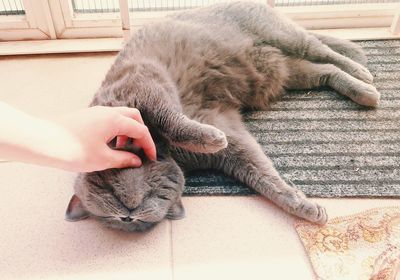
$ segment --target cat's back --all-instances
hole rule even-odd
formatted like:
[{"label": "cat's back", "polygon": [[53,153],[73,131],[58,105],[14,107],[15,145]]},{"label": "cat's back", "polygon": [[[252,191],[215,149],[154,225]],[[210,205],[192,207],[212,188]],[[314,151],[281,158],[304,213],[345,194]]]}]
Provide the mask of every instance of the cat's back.
[{"label": "cat's back", "polygon": [[233,27],[226,24],[212,24],[206,25],[196,22],[171,18],[165,18],[144,26],[135,32],[129,42],[121,53],[125,59],[151,58],[155,58],[167,66],[190,63],[192,61],[199,61],[199,58],[205,58],[217,56],[221,57],[226,56],[232,56],[247,50],[252,46],[252,39],[244,34],[241,33]]}]

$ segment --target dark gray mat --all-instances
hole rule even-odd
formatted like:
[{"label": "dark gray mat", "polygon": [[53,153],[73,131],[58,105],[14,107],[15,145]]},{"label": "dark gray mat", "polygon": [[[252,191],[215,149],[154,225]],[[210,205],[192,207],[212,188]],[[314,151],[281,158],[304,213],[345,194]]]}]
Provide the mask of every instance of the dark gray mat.
[{"label": "dark gray mat", "polygon": [[[400,40],[388,40],[386,41],[367,41],[359,42],[366,51],[369,61],[368,67],[375,77],[374,83],[382,95],[381,104],[377,110],[365,109],[329,89],[306,91],[298,91],[287,94],[267,112],[253,112],[246,115],[246,123],[248,128],[263,147],[266,154],[270,156],[280,173],[295,184],[309,196],[316,197],[352,197],[356,196],[381,197],[393,197],[400,196]],[[201,171],[186,177],[185,195],[240,195],[255,194],[252,190],[231,179],[211,171]]]}]

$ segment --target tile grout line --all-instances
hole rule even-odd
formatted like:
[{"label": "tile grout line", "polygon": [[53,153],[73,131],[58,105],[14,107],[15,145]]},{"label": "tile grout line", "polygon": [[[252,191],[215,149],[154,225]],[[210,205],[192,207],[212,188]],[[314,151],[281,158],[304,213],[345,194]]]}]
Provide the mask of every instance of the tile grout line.
[{"label": "tile grout line", "polygon": [[173,280],[175,279],[174,270],[175,269],[174,264],[173,244],[173,225],[172,221],[168,220],[170,228],[170,247],[170,259],[171,275],[171,279]]}]

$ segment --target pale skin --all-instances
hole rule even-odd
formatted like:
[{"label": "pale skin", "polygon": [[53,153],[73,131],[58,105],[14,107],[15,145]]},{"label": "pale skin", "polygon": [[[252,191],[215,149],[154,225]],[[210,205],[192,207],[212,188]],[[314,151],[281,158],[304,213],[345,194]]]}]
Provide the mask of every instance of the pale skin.
[{"label": "pale skin", "polygon": [[0,158],[8,160],[17,161],[62,169],[75,172],[89,172],[103,170],[111,168],[140,167],[142,163],[140,158],[133,153],[112,149],[108,145],[113,138],[117,137],[117,147],[123,146],[129,138],[133,139],[134,143],[142,148],[149,159],[156,160],[156,149],[148,129],[144,124],[139,111],[133,108],[123,107],[108,107],[98,106],[92,107],[64,115],[50,120],[38,118],[27,114],[16,109],[7,104],[0,102]]}]

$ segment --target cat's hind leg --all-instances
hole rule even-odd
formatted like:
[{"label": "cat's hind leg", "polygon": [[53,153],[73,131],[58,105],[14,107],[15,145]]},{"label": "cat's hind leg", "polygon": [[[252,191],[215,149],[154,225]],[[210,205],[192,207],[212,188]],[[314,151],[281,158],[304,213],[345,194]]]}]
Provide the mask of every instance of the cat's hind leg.
[{"label": "cat's hind leg", "polygon": [[357,44],[350,41],[346,40],[325,35],[314,33],[310,34],[314,36],[324,44],[326,45],[336,52],[347,57],[360,64],[365,66],[367,63],[367,57],[364,51],[361,46]]},{"label": "cat's hind leg", "polygon": [[249,2],[236,2],[231,4],[227,4],[223,13],[224,17],[233,24],[237,24],[244,32],[249,32],[253,34],[265,43],[280,49],[285,53],[291,56],[317,62],[333,64],[356,78],[368,83],[373,82],[373,77],[369,71],[362,65],[345,56],[337,53],[304,29],[266,5]]},{"label": "cat's hind leg", "polygon": [[236,119],[232,119],[232,115],[224,120],[224,116],[220,116],[214,124],[226,133],[228,141],[228,147],[214,154],[203,154],[189,153],[180,149],[174,150],[174,157],[181,166],[190,169],[197,169],[210,168],[219,170],[245,184],[256,191],[287,212],[301,218],[320,224],[325,224],[327,221],[327,214],[325,209],[319,205],[306,198],[302,192],[294,187],[287,184],[281,177],[274,167],[272,162],[264,153],[260,146],[245,128],[238,112]]},{"label": "cat's hind leg", "polygon": [[331,64],[319,64],[310,62],[306,60],[292,59],[287,60],[289,72],[289,77],[285,87],[289,89],[309,89],[322,86],[329,86],[341,94],[348,97],[358,104],[368,106],[376,106],[379,104],[380,94],[375,87],[357,79]]}]

